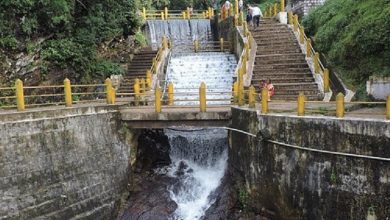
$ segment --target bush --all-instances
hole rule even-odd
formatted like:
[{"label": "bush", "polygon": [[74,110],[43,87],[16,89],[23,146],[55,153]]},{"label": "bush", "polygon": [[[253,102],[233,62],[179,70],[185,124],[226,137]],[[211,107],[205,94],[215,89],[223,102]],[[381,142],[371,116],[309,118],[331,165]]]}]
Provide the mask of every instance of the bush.
[{"label": "bush", "polygon": [[142,32],[138,31],[137,33],[136,31],[135,38],[135,43],[140,46],[144,46],[147,45],[147,41],[145,37]]},{"label": "bush", "polygon": [[369,76],[376,75],[390,76],[390,47],[390,2],[387,0],[380,2],[373,0],[328,0],[323,6],[316,9],[303,19],[303,25],[306,29],[307,33],[314,38],[315,47],[326,56],[345,80],[351,82],[352,86],[356,88],[362,88]]}]

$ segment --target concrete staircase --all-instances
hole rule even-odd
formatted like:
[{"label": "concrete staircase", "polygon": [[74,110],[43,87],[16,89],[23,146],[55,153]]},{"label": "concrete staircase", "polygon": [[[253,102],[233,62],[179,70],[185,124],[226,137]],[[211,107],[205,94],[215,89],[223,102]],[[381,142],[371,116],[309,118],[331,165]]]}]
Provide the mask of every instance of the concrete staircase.
[{"label": "concrete staircase", "polygon": [[134,92],[133,87],[134,82],[136,78],[146,78],[146,71],[151,68],[153,57],[154,59],[158,51],[155,51],[150,48],[145,48],[140,51],[140,52],[136,54],[131,62],[128,67],[127,73],[124,76],[119,88],[118,93],[132,93]]},{"label": "concrete staircase", "polygon": [[260,92],[261,81],[271,79],[272,82],[275,88],[275,94],[272,100],[296,100],[299,92],[303,91],[308,100],[317,100],[321,99],[319,90],[303,54],[301,52],[298,42],[295,37],[293,31],[288,28],[287,25],[281,24],[271,19],[263,19],[259,28],[251,29],[254,38],[258,46],[256,55],[255,66],[253,72],[252,83],[255,87],[257,92]]}]

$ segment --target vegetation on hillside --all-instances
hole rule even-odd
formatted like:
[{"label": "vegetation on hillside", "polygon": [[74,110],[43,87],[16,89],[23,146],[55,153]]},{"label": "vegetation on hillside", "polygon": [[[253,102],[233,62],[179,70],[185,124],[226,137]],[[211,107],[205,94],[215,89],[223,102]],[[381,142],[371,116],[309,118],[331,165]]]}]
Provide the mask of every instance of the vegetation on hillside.
[{"label": "vegetation on hillside", "polygon": [[390,76],[390,0],[384,0],[380,1],[374,0],[328,0],[323,6],[316,9],[303,19],[303,25],[307,33],[313,37],[316,49],[323,53],[334,68],[348,84],[358,90],[358,94],[363,95],[365,82],[371,75]]}]

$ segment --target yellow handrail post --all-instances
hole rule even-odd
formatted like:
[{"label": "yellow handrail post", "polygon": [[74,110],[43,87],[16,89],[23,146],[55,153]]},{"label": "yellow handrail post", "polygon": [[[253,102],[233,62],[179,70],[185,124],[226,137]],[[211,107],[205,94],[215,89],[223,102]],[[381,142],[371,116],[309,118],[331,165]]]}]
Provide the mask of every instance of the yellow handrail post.
[{"label": "yellow handrail post", "polygon": [[228,17],[232,16],[234,13],[233,7],[230,7],[230,8],[228,12]]},{"label": "yellow handrail post", "polygon": [[288,21],[290,25],[293,25],[294,24],[293,19],[293,14],[290,10],[288,13]]},{"label": "yellow handrail post", "polygon": [[206,112],[206,86],[204,82],[202,82],[200,86],[199,91],[200,107],[200,112]]},{"label": "yellow handrail post", "polygon": [[265,88],[264,87],[261,91],[261,113],[266,114],[268,113],[268,90]]},{"label": "yellow handrail post", "polygon": [[150,70],[147,70],[146,73],[146,85],[148,90],[150,90],[152,86],[151,82],[152,80],[152,75]]},{"label": "yellow handrail post", "polygon": [[161,20],[164,20],[165,17],[164,12],[161,12]]},{"label": "yellow handrail post", "polygon": [[319,59],[320,59],[319,57],[319,53],[317,52],[315,53],[314,62],[314,70],[317,75],[320,71]]},{"label": "yellow handrail post", "polygon": [[249,30],[248,29],[248,25],[246,21],[243,21],[243,26],[244,36]]},{"label": "yellow handrail post", "polygon": [[238,102],[238,86],[239,86],[237,81],[235,81],[233,85],[233,104],[237,104]]},{"label": "yellow handrail post", "polygon": [[246,54],[245,52],[245,55],[247,59],[248,59],[250,55],[249,42],[248,44],[249,40],[249,36],[247,39],[248,39],[248,42],[244,44]]},{"label": "yellow handrail post", "polygon": [[297,100],[298,107],[297,108],[298,116],[304,116],[305,114],[305,96],[303,92],[300,92]]},{"label": "yellow handrail post", "polygon": [[245,75],[247,71],[247,59],[245,55],[243,58],[242,56],[242,67],[241,65],[242,70],[242,74]]},{"label": "yellow handrail post", "polygon": [[182,16],[184,20],[187,19],[186,16],[186,12],[184,10],[182,13]]},{"label": "yellow handrail post", "polygon": [[168,12],[168,8],[166,7],[164,8],[165,16],[165,20],[168,20],[169,15]]},{"label": "yellow handrail post", "polygon": [[298,15],[295,15],[293,16],[294,20],[294,30],[295,32],[298,31]]},{"label": "yellow handrail post", "polygon": [[191,19],[191,11],[189,7],[187,7],[187,14],[186,12],[187,16],[187,19]]},{"label": "yellow handrail post", "polygon": [[133,86],[135,96],[134,99],[136,107],[138,104],[139,106],[140,94],[140,83],[138,78],[136,78]]},{"label": "yellow handrail post", "polygon": [[280,0],[280,11],[283,12],[285,11],[285,0]]},{"label": "yellow handrail post", "polygon": [[329,92],[330,88],[329,79],[329,71],[326,67],[324,70],[323,77],[324,88],[324,92]]},{"label": "yellow handrail post", "polygon": [[146,9],[147,8],[143,7],[142,15],[144,19],[145,21],[146,19]]},{"label": "yellow handrail post", "polygon": [[66,78],[64,81],[64,88],[65,102],[65,106],[67,107],[71,107],[72,105],[72,96],[70,80]]},{"label": "yellow handrail post", "polygon": [[241,80],[239,80],[238,85],[238,106],[243,106],[244,104],[244,88],[243,81]]},{"label": "yellow handrail post", "polygon": [[242,26],[244,21],[244,14],[241,10],[239,20],[239,26]]},{"label": "yellow handrail post", "polygon": [[110,92],[111,98],[111,104],[115,104],[116,102],[116,91],[114,87],[112,85],[111,87],[111,94]]},{"label": "yellow handrail post", "polygon": [[273,16],[276,16],[277,15],[277,11],[278,5],[276,2],[274,5],[274,6],[273,10],[274,8],[273,12]]},{"label": "yellow handrail post", "polygon": [[253,85],[251,85],[249,89],[248,101],[249,103],[249,108],[255,108],[256,98],[256,93],[255,89]]},{"label": "yellow handrail post", "polygon": [[341,93],[339,93],[336,97],[336,117],[339,118],[343,118],[345,113],[343,112],[345,112],[344,101],[344,95]]},{"label": "yellow handrail post", "polygon": [[107,104],[111,104],[112,102],[112,94],[111,96],[112,91],[111,86],[112,88],[112,83],[111,79],[107,78],[105,81],[106,91],[106,100]]},{"label": "yellow handrail post", "polygon": [[299,38],[300,40],[300,44],[304,44],[304,28],[301,26],[299,30],[300,30]]},{"label": "yellow handrail post", "polygon": [[172,82],[170,82],[168,86],[168,105],[170,105],[170,106],[174,104],[174,86]]},{"label": "yellow handrail post", "polygon": [[142,94],[146,92],[146,82],[144,78],[141,78],[140,85],[141,83],[141,92]]},{"label": "yellow handrail post", "polygon": [[199,44],[198,40],[194,40],[194,51],[196,54],[199,50]]},{"label": "yellow handrail post", "polygon": [[161,113],[161,89],[158,85],[155,90],[155,112],[157,113]]},{"label": "yellow handrail post", "polygon": [[235,15],[238,15],[239,13],[239,7],[238,0],[235,0]]},{"label": "yellow handrail post", "polygon": [[311,46],[312,48],[311,43],[311,39],[307,39],[306,44],[306,57],[308,58],[312,56],[312,53]]},{"label": "yellow handrail post", "polygon": [[22,111],[25,110],[25,104],[24,95],[23,82],[19,79],[17,79],[15,83],[16,91],[16,95],[17,109],[18,111]]},{"label": "yellow handrail post", "polygon": [[239,26],[239,18],[237,14],[235,15],[234,16],[234,24],[236,27]]},{"label": "yellow handrail post", "polygon": [[163,36],[162,41],[163,50],[167,49],[168,47],[168,41],[166,36]]},{"label": "yellow handrail post", "polygon": [[390,93],[387,97],[386,104],[386,119],[389,120],[390,120]]},{"label": "yellow handrail post", "polygon": [[222,38],[220,38],[220,49],[222,53],[224,50],[224,39]]}]

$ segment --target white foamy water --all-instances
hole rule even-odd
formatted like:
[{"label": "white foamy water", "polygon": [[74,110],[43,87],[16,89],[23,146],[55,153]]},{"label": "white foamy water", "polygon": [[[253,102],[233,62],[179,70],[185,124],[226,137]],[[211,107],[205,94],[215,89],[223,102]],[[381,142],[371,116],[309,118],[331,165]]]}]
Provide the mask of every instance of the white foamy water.
[{"label": "white foamy water", "polygon": [[227,131],[223,129],[203,129],[199,131],[179,131],[166,129],[166,133],[169,139],[171,146],[171,150],[170,155],[172,160],[172,164],[168,171],[168,175],[179,179],[177,184],[170,186],[169,190],[172,200],[176,202],[178,207],[175,213],[174,219],[179,220],[196,220],[201,218],[209,207],[214,203],[214,199],[210,195],[220,184],[227,165]]}]

